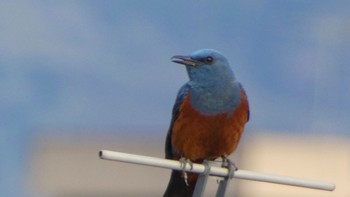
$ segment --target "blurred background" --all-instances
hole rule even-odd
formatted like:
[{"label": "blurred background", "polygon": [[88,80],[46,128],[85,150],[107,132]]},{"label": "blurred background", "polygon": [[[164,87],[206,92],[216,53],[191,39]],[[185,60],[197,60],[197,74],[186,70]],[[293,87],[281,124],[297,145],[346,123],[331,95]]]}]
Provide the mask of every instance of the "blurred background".
[{"label": "blurred background", "polygon": [[[9,197],[36,196],[42,197],[105,196],[161,196],[167,184],[170,172],[166,170],[100,160],[97,155],[100,148],[159,157],[164,157],[163,145],[171,116],[171,110],[178,90],[187,80],[185,68],[170,62],[170,57],[177,54],[188,54],[197,49],[212,48],[220,51],[227,57],[237,77],[245,88],[249,98],[251,117],[238,150],[232,157],[241,169],[252,170],[333,182],[338,185],[336,191],[329,192],[236,180],[232,181],[229,193],[236,197],[293,196],[350,196],[350,57],[350,1],[268,1],[262,0],[242,1],[171,1],[5,1],[0,1],[0,157],[0,196]],[[205,196],[213,196],[217,184],[213,179],[208,186]]]}]

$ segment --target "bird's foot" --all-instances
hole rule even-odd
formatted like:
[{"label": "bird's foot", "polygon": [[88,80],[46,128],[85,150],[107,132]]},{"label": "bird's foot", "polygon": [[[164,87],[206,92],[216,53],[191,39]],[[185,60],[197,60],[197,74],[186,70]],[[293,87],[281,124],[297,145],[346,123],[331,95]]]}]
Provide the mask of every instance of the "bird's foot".
[{"label": "bird's foot", "polygon": [[186,185],[189,186],[188,181],[188,176],[186,170],[185,172],[186,168],[186,165],[190,165],[190,169],[193,169],[193,162],[191,160],[184,158],[186,157],[181,157],[179,160],[179,161],[181,164],[182,171],[184,180]]},{"label": "bird's foot", "polygon": [[230,178],[233,178],[233,173],[238,170],[238,168],[235,163],[228,158],[229,157],[224,156],[220,157],[222,158],[222,167],[228,168],[228,169],[230,173]]}]

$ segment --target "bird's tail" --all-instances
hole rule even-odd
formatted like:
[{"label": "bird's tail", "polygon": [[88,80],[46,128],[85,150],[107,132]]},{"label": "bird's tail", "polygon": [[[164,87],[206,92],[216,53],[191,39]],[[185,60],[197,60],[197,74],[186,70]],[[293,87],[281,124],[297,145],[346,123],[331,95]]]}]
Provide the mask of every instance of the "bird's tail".
[{"label": "bird's tail", "polygon": [[184,179],[183,174],[181,171],[176,171],[172,170],[171,177],[166,190],[163,196],[164,197],[192,197],[196,183],[198,178],[198,174],[192,173],[187,173],[188,178],[187,179],[188,185],[186,185],[186,183]]}]

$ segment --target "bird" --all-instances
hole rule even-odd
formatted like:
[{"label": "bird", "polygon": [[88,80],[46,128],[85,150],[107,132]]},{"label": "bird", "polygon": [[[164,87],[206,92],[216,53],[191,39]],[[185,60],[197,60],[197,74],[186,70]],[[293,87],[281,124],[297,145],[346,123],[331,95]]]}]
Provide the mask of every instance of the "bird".
[{"label": "bird", "polygon": [[[228,60],[219,52],[213,49],[201,49],[186,55],[176,55],[171,58],[171,62],[184,65],[187,71],[189,81],[182,86],[177,95],[175,103],[172,110],[172,116],[170,125],[165,142],[165,158],[168,159],[200,163],[214,160],[218,158],[227,158],[230,154],[234,152],[239,142],[245,126],[249,119],[249,106],[246,93],[240,82],[237,81],[233,71],[230,66]],[[175,196],[187,197],[192,196],[199,174],[189,173],[184,177],[184,172],[173,170],[167,187],[163,196],[166,197],[177,197]]]}]

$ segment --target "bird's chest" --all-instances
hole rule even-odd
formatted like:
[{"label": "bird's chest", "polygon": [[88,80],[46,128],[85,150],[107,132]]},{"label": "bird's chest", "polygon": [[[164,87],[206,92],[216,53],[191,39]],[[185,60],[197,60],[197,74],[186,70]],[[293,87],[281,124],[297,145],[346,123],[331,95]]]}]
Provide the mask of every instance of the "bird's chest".
[{"label": "bird's chest", "polygon": [[194,161],[200,159],[214,159],[217,157],[230,154],[234,150],[242,132],[242,128],[235,125],[239,122],[236,115],[226,111],[226,112],[213,114],[211,113],[219,108],[210,108],[210,103],[215,101],[210,99],[206,98],[204,103],[210,113],[203,113],[199,112],[191,101],[191,97],[188,96],[181,107],[179,116],[174,125],[173,130],[172,145],[179,156],[183,156]]}]

